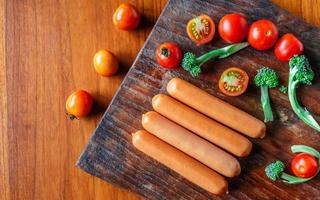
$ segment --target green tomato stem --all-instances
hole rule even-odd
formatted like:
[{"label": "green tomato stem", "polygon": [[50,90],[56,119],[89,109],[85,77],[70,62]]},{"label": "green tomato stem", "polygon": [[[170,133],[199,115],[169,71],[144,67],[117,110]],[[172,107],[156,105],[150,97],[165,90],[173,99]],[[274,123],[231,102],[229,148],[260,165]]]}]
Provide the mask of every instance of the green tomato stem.
[{"label": "green tomato stem", "polygon": [[261,88],[261,104],[264,114],[264,122],[274,121],[273,120],[273,115],[270,103],[269,93],[268,88],[268,86],[263,86],[259,87]]},{"label": "green tomato stem", "polygon": [[305,108],[304,108],[299,104],[296,93],[296,89],[299,83],[299,81],[297,81],[293,80],[296,73],[297,73],[297,69],[295,68],[291,69],[290,70],[289,80],[288,89],[288,94],[290,103],[293,110],[300,119],[305,123],[316,130],[320,132],[320,127],[316,120],[313,117],[309,111]]},{"label": "green tomato stem", "polygon": [[235,53],[248,46],[250,44],[246,42],[243,43],[239,43],[230,45],[219,49],[215,49],[204,54],[196,59],[199,64],[199,66],[203,65],[204,63],[213,58],[224,58],[229,56]]}]

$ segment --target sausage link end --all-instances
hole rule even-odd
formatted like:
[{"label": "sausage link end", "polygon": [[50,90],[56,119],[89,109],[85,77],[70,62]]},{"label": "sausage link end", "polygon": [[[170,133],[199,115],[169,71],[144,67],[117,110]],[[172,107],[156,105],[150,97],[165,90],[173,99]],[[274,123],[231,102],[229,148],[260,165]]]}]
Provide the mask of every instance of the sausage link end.
[{"label": "sausage link end", "polygon": [[177,90],[178,92],[180,85],[181,82],[182,84],[182,80],[179,78],[176,77],[172,79],[168,82],[167,87],[167,92],[171,95],[175,94]]}]

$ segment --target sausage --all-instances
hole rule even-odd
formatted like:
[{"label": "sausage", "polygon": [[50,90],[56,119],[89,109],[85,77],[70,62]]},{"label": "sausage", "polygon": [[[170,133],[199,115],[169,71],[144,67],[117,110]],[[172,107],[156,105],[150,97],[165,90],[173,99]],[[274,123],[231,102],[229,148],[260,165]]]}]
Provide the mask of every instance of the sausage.
[{"label": "sausage", "polygon": [[232,177],[236,176],[240,174],[240,165],[237,159],[236,159],[228,153],[224,151],[212,144],[189,131],[164,117],[154,111],[150,111],[142,116],[142,124],[145,129],[150,133],[185,153],[201,162],[212,169],[223,175],[228,177]]},{"label": "sausage", "polygon": [[133,145],[139,150],[161,163],[179,174],[188,180],[208,191],[214,194],[223,194],[227,192],[228,188],[228,184],[224,177],[220,175],[206,166],[187,155],[177,149],[166,143],[144,130],[140,130],[135,133],[133,133],[132,138]]},{"label": "sausage", "polygon": [[252,147],[252,143],[245,137],[234,131],[222,125],[200,113],[183,104],[172,98],[163,94],[159,94],[154,96],[152,100],[152,105],[155,111],[191,131],[213,143],[222,148],[237,156],[242,157],[247,156],[250,152]]},{"label": "sausage", "polygon": [[266,131],[266,126],[263,122],[258,119],[239,109],[215,97],[186,81],[179,78],[172,78],[167,85],[167,90],[170,95],[171,96],[189,106],[202,113],[223,124],[233,129],[250,137],[257,138],[264,138]]}]

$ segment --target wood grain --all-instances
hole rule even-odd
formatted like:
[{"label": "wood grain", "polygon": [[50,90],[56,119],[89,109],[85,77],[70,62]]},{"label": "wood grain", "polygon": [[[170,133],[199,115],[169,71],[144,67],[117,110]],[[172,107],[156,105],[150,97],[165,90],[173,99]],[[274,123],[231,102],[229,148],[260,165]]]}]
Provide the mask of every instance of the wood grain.
[{"label": "wood grain", "polygon": [[0,0],[0,8],[2,8],[0,11],[0,22],[1,26],[0,31],[0,126],[1,124],[0,131],[0,195],[1,199],[5,200],[9,200],[9,182],[8,177],[9,179],[8,154],[8,150],[7,129],[8,131],[7,122],[8,121],[7,114],[7,88],[6,71],[5,62],[6,64],[5,50],[5,46],[6,42],[5,37],[5,9],[3,9],[5,5],[5,0]]},{"label": "wood grain", "polygon": [[[115,29],[112,24],[111,19],[112,14],[121,1],[117,0],[108,0],[102,1],[92,0],[0,0],[0,20],[2,24],[0,36],[0,125],[0,200],[69,199],[140,199],[136,195],[114,187],[90,175],[75,167],[75,162],[127,71],[131,65],[167,0],[131,0],[144,15],[143,25],[136,32],[122,32]],[[78,121],[68,121],[64,114],[64,103],[68,94],[78,88],[83,88],[92,92],[97,102],[95,112],[91,117]],[[120,60],[122,69],[120,74],[112,78],[102,78],[95,74],[92,65],[93,54],[100,48],[106,48],[114,52]],[[302,17],[307,21],[320,27],[320,0],[273,0],[279,5]]]}]

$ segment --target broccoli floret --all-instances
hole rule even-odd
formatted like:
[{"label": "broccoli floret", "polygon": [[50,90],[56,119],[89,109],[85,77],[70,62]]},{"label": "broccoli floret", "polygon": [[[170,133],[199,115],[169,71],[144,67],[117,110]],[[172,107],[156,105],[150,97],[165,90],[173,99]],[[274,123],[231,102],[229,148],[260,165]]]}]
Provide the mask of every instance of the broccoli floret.
[{"label": "broccoli floret", "polygon": [[257,69],[257,74],[255,77],[255,82],[256,86],[260,87],[261,91],[261,104],[264,114],[264,121],[266,122],[273,121],[273,115],[270,103],[270,101],[268,89],[276,87],[279,84],[278,77],[277,73],[272,69],[267,67],[264,67],[258,70]]},{"label": "broccoli floret", "polygon": [[185,53],[182,62],[182,67],[187,71],[194,77],[198,76],[201,72],[202,71],[200,65],[198,64],[200,64],[197,60],[196,55],[190,52],[186,52],[188,53]]},{"label": "broccoli floret", "polygon": [[279,88],[280,92],[281,92],[285,94],[287,93],[288,89],[286,86],[283,85]]},{"label": "broccoli floret", "polygon": [[308,60],[304,55],[300,55],[300,56],[295,55],[294,57],[290,59],[289,64],[289,69],[290,67],[289,73],[288,94],[290,103],[293,110],[301,120],[311,127],[318,131],[320,131],[320,126],[307,109],[302,107],[299,103],[297,98],[296,91],[297,87],[301,84],[311,85],[314,77],[315,76],[313,71],[312,70]]},{"label": "broccoli floret", "polygon": [[314,73],[307,58],[303,55],[297,56],[297,55],[292,58],[291,58],[289,62],[290,72],[289,77],[290,75],[293,80],[292,81],[308,85],[311,85],[314,77]]},{"label": "broccoli floret", "polygon": [[278,160],[278,161],[275,162],[268,165],[265,169],[266,176],[272,180],[275,181],[280,178],[282,173],[283,173],[285,166],[283,162]]},{"label": "broccoli floret", "polygon": [[257,75],[255,77],[255,81],[256,85],[260,87],[261,86],[267,86],[268,88],[272,88],[277,87],[279,82],[278,80],[278,76],[276,72],[272,69],[268,67],[264,67],[262,68],[257,70]]},{"label": "broccoli floret", "polygon": [[185,53],[181,64],[183,68],[184,69],[190,73],[193,77],[197,76],[202,72],[201,67],[204,63],[213,58],[224,58],[229,56],[250,45],[246,42],[242,43],[239,43],[230,45],[223,48],[213,50],[206,53],[199,57],[196,57],[196,55],[190,52]]}]

